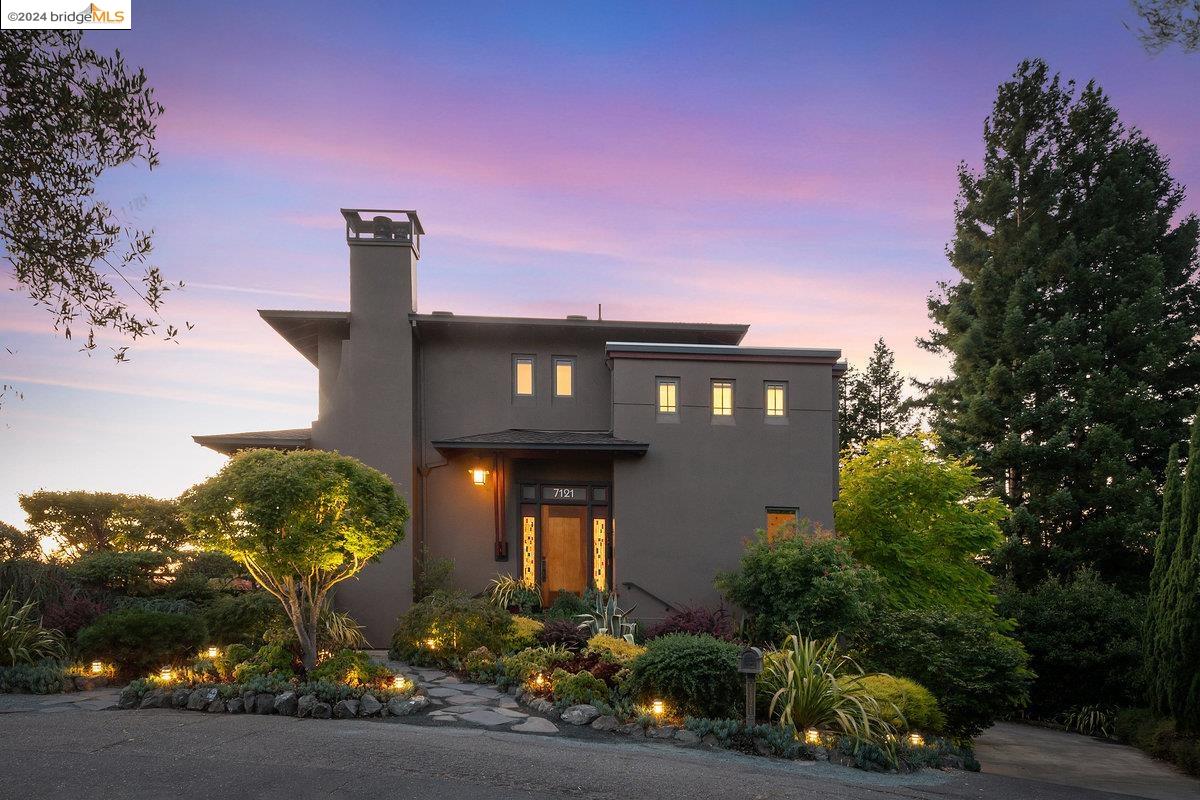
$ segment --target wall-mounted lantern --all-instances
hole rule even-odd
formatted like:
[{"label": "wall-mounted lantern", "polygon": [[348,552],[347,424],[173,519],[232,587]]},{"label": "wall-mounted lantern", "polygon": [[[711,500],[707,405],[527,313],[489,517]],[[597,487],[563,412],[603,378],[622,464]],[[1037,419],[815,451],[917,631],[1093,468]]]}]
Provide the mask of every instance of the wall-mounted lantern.
[{"label": "wall-mounted lantern", "polygon": [[763,658],[761,649],[754,647],[747,647],[741,653],[739,659],[738,670],[745,678],[745,714],[747,727],[755,726],[756,700],[756,687],[757,675],[763,671]]},{"label": "wall-mounted lantern", "polygon": [[472,481],[475,486],[482,486],[486,485],[487,479],[489,472],[488,470],[481,468],[473,468],[469,471]]}]

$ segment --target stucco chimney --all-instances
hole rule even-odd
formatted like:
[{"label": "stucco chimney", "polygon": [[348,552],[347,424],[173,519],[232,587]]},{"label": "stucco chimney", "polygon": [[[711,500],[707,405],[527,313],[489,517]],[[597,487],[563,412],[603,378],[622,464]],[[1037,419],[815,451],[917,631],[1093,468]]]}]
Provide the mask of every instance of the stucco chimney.
[{"label": "stucco chimney", "polygon": [[415,210],[340,209],[346,223],[346,236],[350,249],[351,293],[351,313],[371,314],[374,309],[385,313],[390,309],[405,314],[417,311],[416,265],[420,257],[420,238],[425,233]]}]

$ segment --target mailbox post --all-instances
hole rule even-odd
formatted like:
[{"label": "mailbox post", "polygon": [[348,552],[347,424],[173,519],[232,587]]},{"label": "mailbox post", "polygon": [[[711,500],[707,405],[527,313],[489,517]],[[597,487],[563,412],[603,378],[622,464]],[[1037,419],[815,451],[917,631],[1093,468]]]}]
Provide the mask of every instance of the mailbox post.
[{"label": "mailbox post", "polygon": [[757,675],[763,671],[763,660],[762,651],[756,647],[748,647],[740,654],[738,671],[745,677],[745,716],[747,727],[755,726],[756,700],[756,687]]}]

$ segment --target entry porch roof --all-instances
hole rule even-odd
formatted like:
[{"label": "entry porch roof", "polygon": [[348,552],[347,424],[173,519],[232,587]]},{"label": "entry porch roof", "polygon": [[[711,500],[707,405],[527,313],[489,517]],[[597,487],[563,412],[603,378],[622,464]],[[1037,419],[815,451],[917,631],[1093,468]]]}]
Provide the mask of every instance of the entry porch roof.
[{"label": "entry porch roof", "polygon": [[192,437],[196,443],[226,455],[232,455],[243,449],[260,448],[287,450],[311,449],[311,428],[302,428],[207,435],[196,435]]},{"label": "entry porch roof", "polygon": [[643,456],[649,448],[648,443],[614,437],[611,431],[508,429],[500,431],[436,440],[432,442],[434,447],[445,454],[471,452],[486,452],[501,451],[542,455],[576,453],[593,453],[626,456]]}]

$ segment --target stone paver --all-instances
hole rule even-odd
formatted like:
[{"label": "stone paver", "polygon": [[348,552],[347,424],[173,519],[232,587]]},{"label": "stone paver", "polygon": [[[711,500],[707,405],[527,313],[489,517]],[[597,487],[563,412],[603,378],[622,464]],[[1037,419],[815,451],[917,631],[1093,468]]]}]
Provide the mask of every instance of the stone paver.
[{"label": "stone paver", "polygon": [[558,733],[558,728],[552,721],[543,718],[530,716],[522,723],[513,726],[510,730],[523,733],[550,734]]},{"label": "stone paver", "polygon": [[499,714],[494,711],[484,709],[469,712],[460,716],[460,720],[474,724],[490,727],[501,725],[511,724],[514,719]]},{"label": "stone paver", "polygon": [[115,707],[121,690],[117,686],[82,692],[52,695],[0,695],[0,713],[19,712],[27,712],[52,713],[75,710],[97,711]]}]

